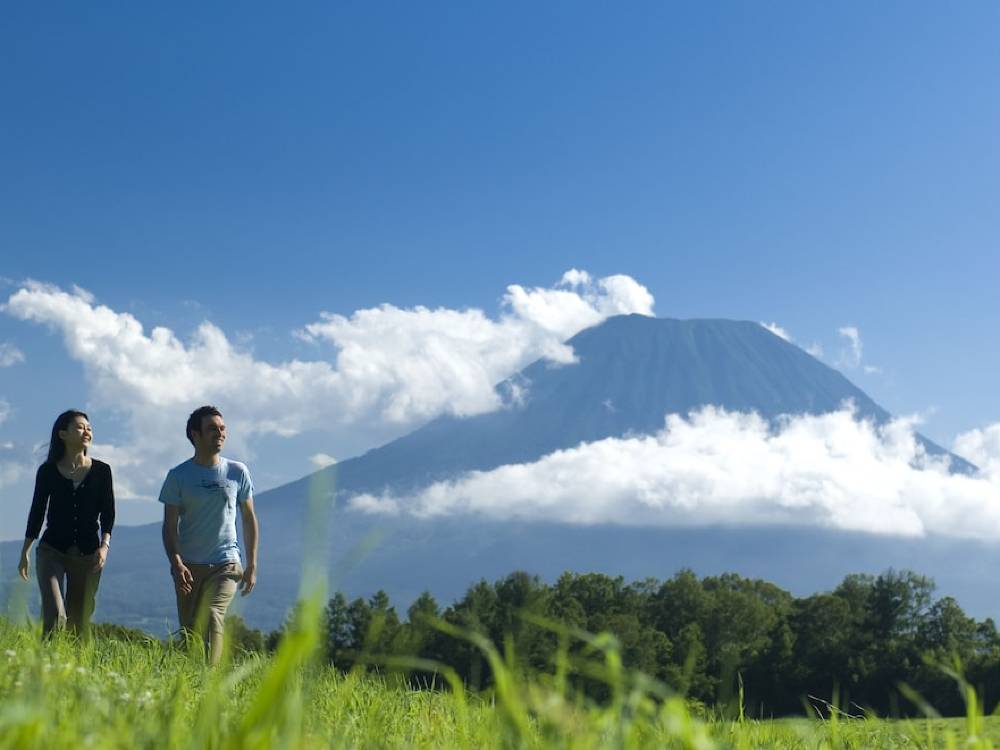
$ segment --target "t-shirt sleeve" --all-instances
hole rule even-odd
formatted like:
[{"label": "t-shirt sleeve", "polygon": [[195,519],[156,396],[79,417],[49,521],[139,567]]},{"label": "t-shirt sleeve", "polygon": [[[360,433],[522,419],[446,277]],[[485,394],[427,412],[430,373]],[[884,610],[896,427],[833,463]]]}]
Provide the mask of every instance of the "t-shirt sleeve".
[{"label": "t-shirt sleeve", "polygon": [[242,504],[247,498],[252,498],[253,492],[253,483],[248,469],[244,466],[241,474],[240,485],[237,494],[237,503]]},{"label": "t-shirt sleeve", "polygon": [[167,475],[162,486],[159,497],[159,502],[168,505],[172,505],[181,506],[181,499],[180,486],[174,471],[172,469]]}]

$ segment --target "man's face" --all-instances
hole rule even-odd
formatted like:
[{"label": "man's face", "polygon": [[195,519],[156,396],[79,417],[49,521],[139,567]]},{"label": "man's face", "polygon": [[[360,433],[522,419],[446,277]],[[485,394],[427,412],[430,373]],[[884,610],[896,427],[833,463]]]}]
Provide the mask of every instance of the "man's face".
[{"label": "man's face", "polygon": [[196,449],[202,453],[215,454],[220,453],[226,438],[226,428],[223,417],[213,415],[203,417],[200,431],[193,430],[192,434]]}]

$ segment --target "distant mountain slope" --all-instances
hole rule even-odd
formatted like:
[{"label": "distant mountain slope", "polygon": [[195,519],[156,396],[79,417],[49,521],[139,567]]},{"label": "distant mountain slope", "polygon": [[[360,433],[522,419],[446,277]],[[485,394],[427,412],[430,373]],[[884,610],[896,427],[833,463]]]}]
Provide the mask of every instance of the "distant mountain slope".
[{"label": "distant mountain slope", "polygon": [[[934,537],[919,539],[877,536],[807,527],[767,527],[639,528],[607,525],[572,526],[550,523],[501,522],[470,518],[447,518],[431,521],[374,518],[340,510],[329,520],[330,586],[351,596],[369,596],[383,588],[401,614],[423,590],[430,590],[442,605],[451,603],[481,577],[493,581],[515,570],[525,570],[552,582],[562,571],[596,571],[637,580],[649,577],[665,579],[686,566],[702,576],[734,571],[748,577],[762,577],[798,595],[833,589],[847,573],[880,573],[888,568],[911,569],[936,579],[940,594],[955,597],[970,616],[1000,618],[995,592],[982,581],[1000,566],[1000,549],[990,543]],[[95,619],[129,625],[162,635],[177,628],[174,596],[157,525],[116,528],[113,552],[102,579]],[[251,597],[235,599],[233,609],[255,626],[268,629],[279,626],[298,593],[303,554],[325,554],[303,543],[305,517],[264,512],[262,516],[262,546],[258,584]],[[21,583],[14,573],[21,542],[0,543],[0,567],[8,572],[0,581],[0,604],[17,617],[27,600],[37,615],[38,595],[36,582]],[[280,502],[280,498],[261,496],[262,501]]]}]

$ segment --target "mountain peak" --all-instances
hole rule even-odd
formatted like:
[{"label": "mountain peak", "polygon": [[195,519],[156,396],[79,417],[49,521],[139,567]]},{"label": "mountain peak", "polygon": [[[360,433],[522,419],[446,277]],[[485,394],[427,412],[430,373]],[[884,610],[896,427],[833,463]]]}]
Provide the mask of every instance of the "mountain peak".
[{"label": "mountain peak", "polygon": [[[632,314],[613,317],[568,339],[577,359],[569,365],[539,359],[497,387],[509,397],[505,409],[469,417],[442,416],[404,437],[324,471],[336,473],[338,487],[345,492],[407,491],[472,470],[488,470],[501,465],[532,462],[544,455],[582,443],[630,434],[652,434],[663,428],[667,414],[686,415],[708,405],[734,412],[754,412],[771,422],[782,415],[819,414],[840,410],[849,401],[859,416],[883,424],[892,416],[839,372],[753,321],[657,318]],[[975,470],[971,465],[954,456],[953,465],[962,472]],[[934,455],[946,451],[921,437],[925,448]]]}]

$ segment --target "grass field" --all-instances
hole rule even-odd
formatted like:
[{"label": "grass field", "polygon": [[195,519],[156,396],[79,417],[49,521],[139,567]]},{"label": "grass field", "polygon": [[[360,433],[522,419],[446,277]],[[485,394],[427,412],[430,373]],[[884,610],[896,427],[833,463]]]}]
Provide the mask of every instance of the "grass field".
[{"label": "grass field", "polygon": [[[273,656],[242,655],[218,670],[205,669],[197,655],[162,641],[100,639],[84,645],[63,637],[41,645],[35,629],[0,619],[0,748],[258,748],[379,747],[680,748],[985,748],[1000,746],[1000,718],[983,717],[971,710],[969,718],[895,721],[873,719],[744,721],[695,716],[681,697],[665,694],[661,687],[622,669],[611,639],[593,638],[601,669],[590,674],[609,683],[611,699],[598,705],[571,690],[566,661],[557,659],[556,674],[522,678],[486,642],[481,643],[498,677],[493,693],[472,696],[463,690],[435,691],[409,689],[392,675],[341,674],[317,661],[319,607],[306,606],[301,612],[301,625],[290,630]],[[429,668],[429,664],[397,663],[393,667]],[[438,665],[445,678],[457,679]]]}]

